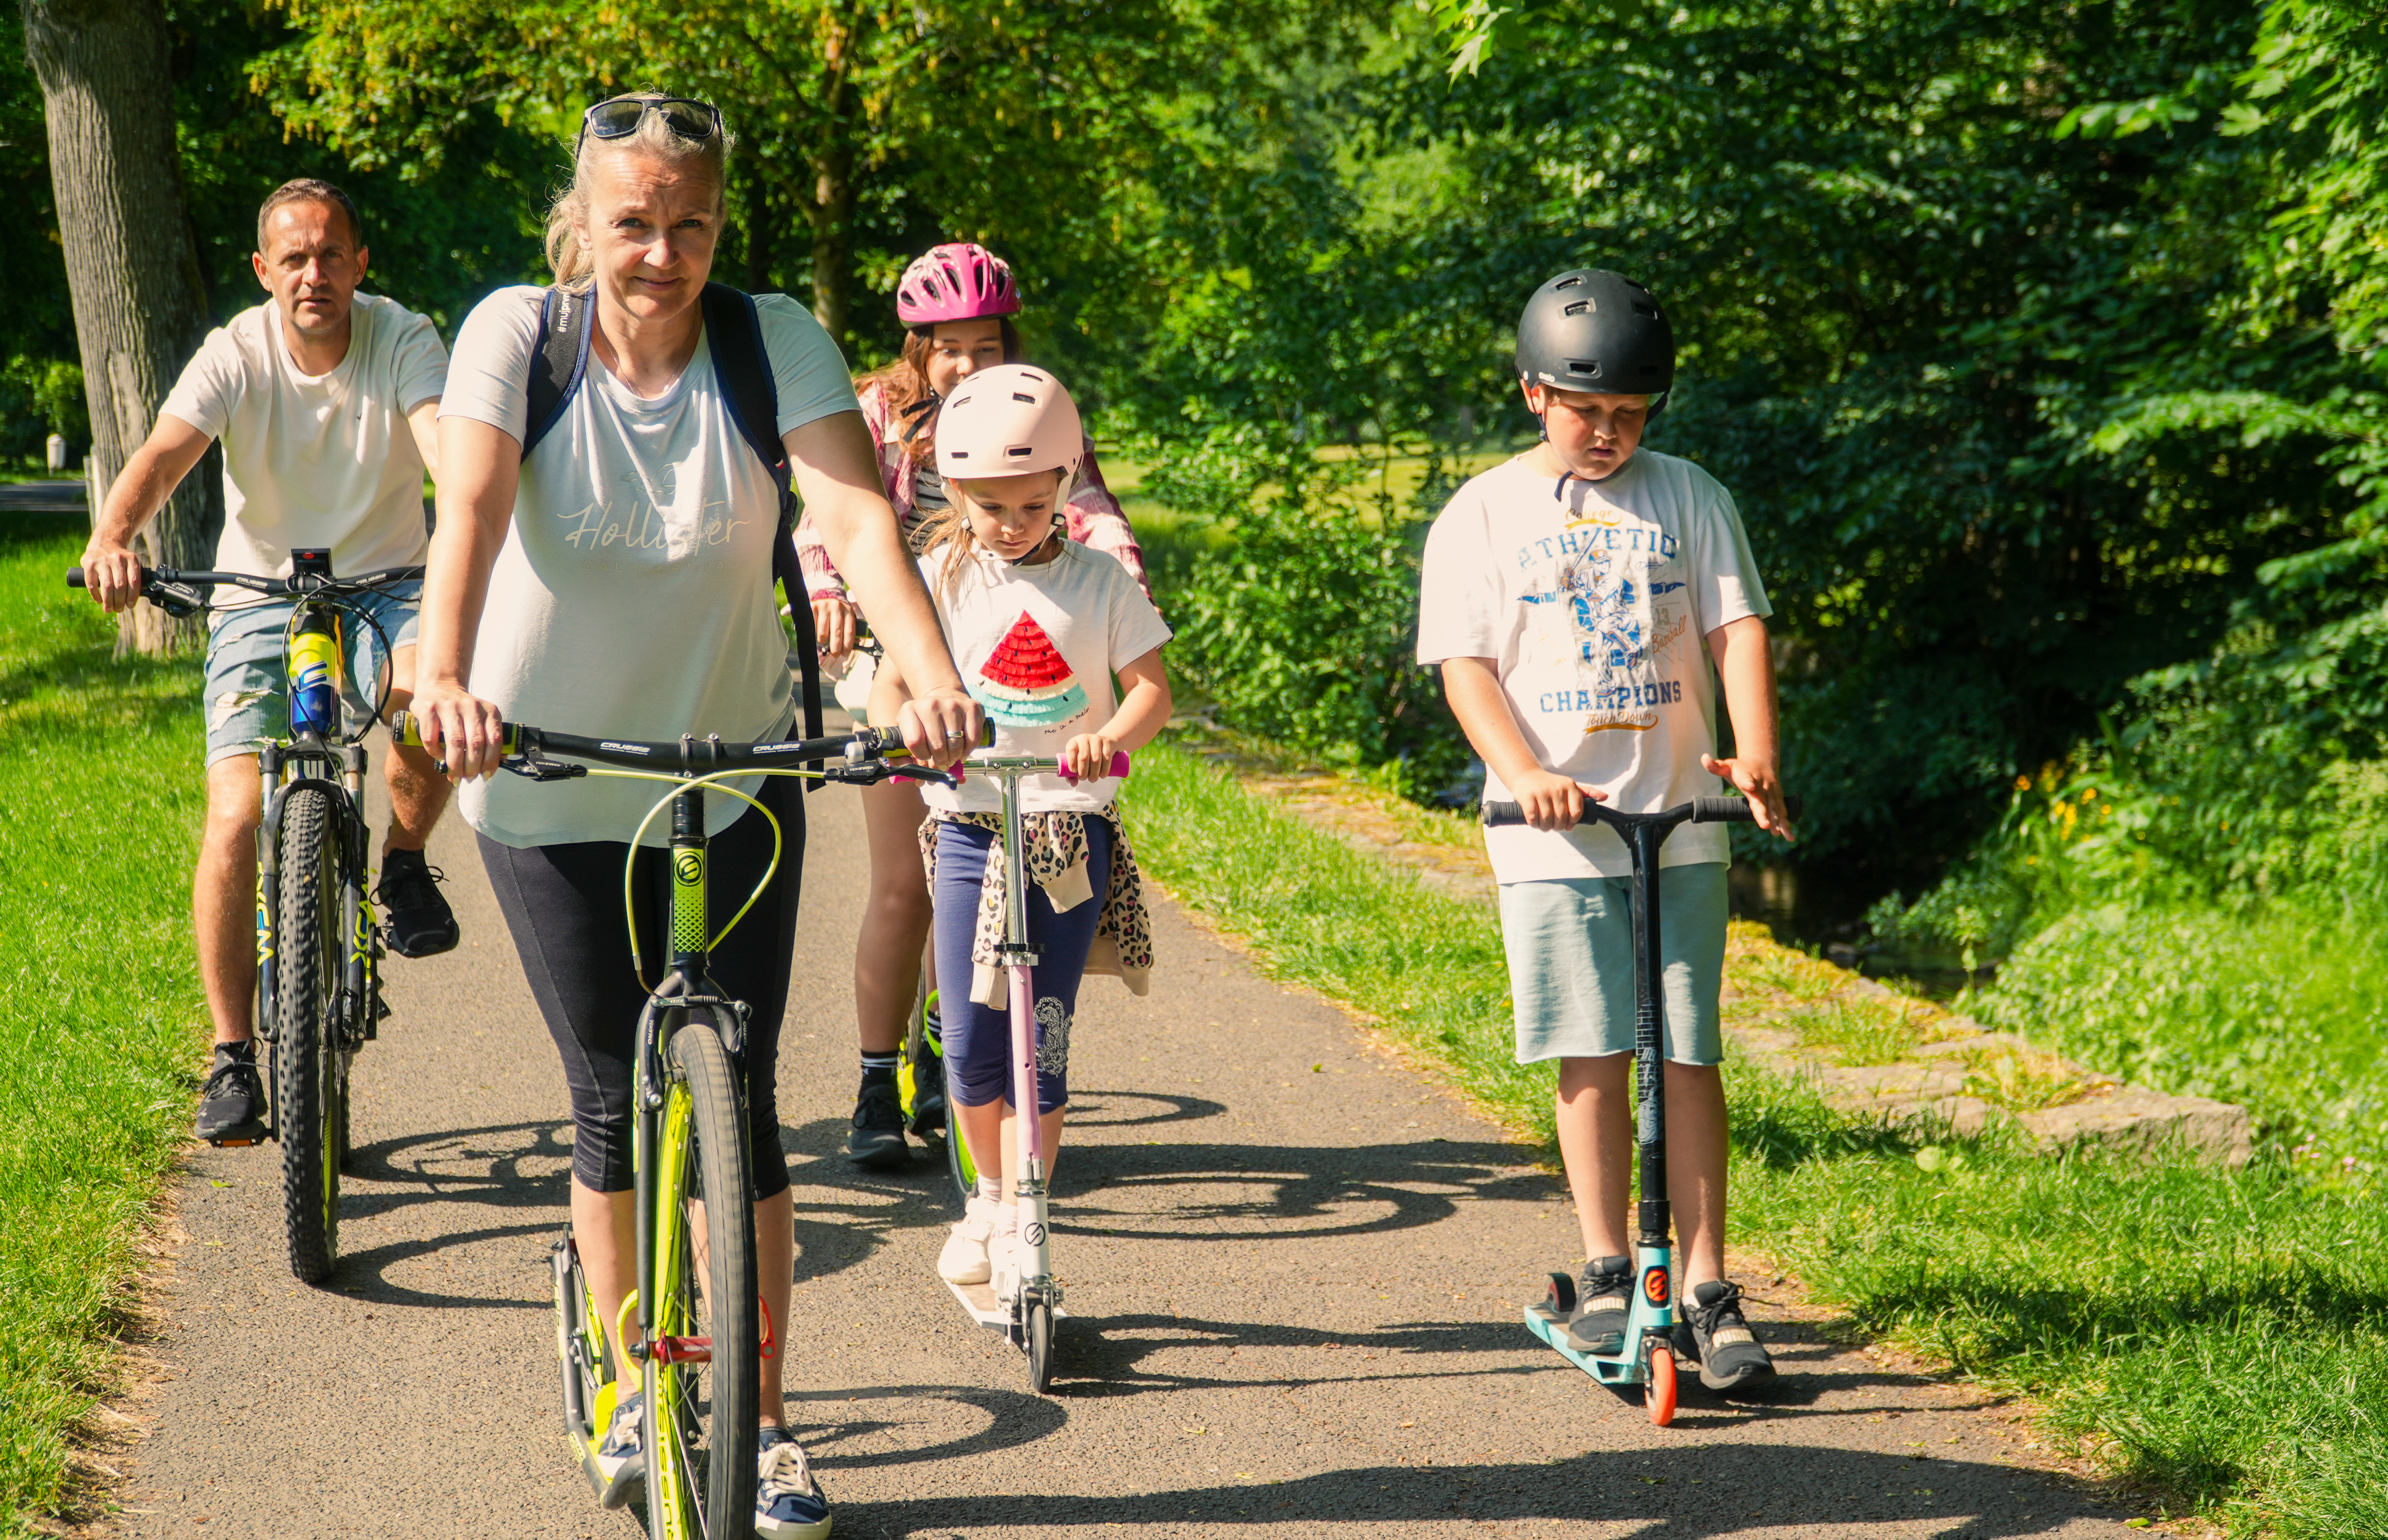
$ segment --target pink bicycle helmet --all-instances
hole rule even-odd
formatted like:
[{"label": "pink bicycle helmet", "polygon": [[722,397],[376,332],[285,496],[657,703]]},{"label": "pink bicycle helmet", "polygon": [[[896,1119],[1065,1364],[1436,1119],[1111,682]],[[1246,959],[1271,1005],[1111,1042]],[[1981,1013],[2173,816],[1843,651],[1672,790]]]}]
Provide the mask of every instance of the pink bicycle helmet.
[{"label": "pink bicycle helmet", "polygon": [[976,243],[960,242],[939,245],[909,264],[899,282],[896,298],[899,320],[908,326],[1012,315],[1022,310],[1018,289],[1010,266]]},{"label": "pink bicycle helmet", "polygon": [[1064,486],[1073,481],[1084,457],[1085,441],[1079,412],[1066,389],[1048,373],[1026,365],[1007,363],[970,375],[944,403],[938,425],[935,452],[939,475],[948,479],[983,478],[1050,470],[1062,471]]}]

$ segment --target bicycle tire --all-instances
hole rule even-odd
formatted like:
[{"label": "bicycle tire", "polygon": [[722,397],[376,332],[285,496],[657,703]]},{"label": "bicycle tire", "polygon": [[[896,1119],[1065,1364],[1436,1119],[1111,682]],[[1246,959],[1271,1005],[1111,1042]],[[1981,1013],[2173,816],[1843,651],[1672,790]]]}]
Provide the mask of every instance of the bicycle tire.
[{"label": "bicycle tire", "polygon": [[328,1277],[337,1261],[340,1150],[345,1124],[345,1061],[337,1039],[342,956],[337,899],[339,889],[338,813],[328,791],[302,785],[286,795],[278,834],[280,952],[276,993],[276,1123],[283,1158],[284,1202],[289,1265],[294,1277],[311,1284]]},{"label": "bicycle tire", "polygon": [[958,1207],[966,1211],[969,1201],[977,1192],[977,1172],[959,1125],[958,1110],[948,1085],[946,1100],[946,1164],[953,1185]]},{"label": "bicycle tire", "polygon": [[[656,1144],[655,1210],[659,1224],[648,1279],[655,1337],[709,1336],[714,1345],[709,1365],[666,1365],[650,1356],[644,1365],[648,1515],[652,1540],[752,1540],[759,1405],[759,1317],[749,1145],[743,1081],[709,1015],[700,1013],[673,1034],[667,1048],[673,1072]],[[700,1211],[705,1243],[695,1241]]]}]

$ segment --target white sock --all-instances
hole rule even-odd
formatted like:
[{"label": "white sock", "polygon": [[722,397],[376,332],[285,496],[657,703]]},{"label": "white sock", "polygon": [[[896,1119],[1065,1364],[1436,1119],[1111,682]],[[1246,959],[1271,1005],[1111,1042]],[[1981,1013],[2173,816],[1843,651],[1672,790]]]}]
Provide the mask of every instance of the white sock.
[{"label": "white sock", "polygon": [[980,1197],[990,1202],[999,1202],[1002,1195],[1002,1185],[999,1177],[981,1172],[976,1180],[976,1193]]}]

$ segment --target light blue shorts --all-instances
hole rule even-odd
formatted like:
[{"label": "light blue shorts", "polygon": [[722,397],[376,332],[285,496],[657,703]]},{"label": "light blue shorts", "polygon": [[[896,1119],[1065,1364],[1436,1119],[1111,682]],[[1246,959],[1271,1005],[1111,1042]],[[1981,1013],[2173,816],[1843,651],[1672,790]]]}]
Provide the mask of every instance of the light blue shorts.
[{"label": "light blue shorts", "polygon": [[[1519,1063],[1631,1053],[1634,1048],[1635,1005],[1630,878],[1589,877],[1521,882],[1500,886],[1500,910],[1515,1012],[1516,1054]],[[1705,862],[1665,867],[1659,874],[1665,1057],[1674,1063],[1716,1065],[1722,1058],[1719,1006],[1728,910],[1725,862]]]},{"label": "light blue shorts", "polygon": [[[286,672],[286,634],[294,602],[278,599],[210,613],[205,681],[207,764],[256,751],[258,740],[290,736]],[[387,637],[389,650],[415,644],[421,582],[406,580],[375,592],[348,596],[340,600],[346,673],[342,696],[351,730],[368,715],[379,693],[389,657],[374,630],[358,615],[368,615]]]}]

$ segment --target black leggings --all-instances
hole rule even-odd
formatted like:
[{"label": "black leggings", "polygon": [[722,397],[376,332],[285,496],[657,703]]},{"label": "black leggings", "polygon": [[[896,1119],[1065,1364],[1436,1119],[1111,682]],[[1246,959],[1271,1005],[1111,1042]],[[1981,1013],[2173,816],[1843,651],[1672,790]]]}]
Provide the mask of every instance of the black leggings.
[{"label": "black leggings", "polygon": [[[632,1190],[633,1065],[637,1021],[648,997],[629,961],[623,910],[624,842],[584,842],[514,849],[480,835],[481,856],[535,997],[564,1063],[575,1125],[573,1172],[579,1184],[602,1193]],[[789,990],[804,847],[803,797],[789,779],[773,777],[755,795],[780,821],[786,844],[770,885],[711,958],[712,974],[725,995],[751,1006],[744,1051],[755,1196],[759,1201],[789,1189],[776,1108],[776,1051]],[[742,904],[772,856],[771,830],[760,814],[739,804],[744,815],[709,843],[709,882],[716,929]],[[633,886],[645,974],[660,983],[667,948],[666,851],[642,848]]]}]

